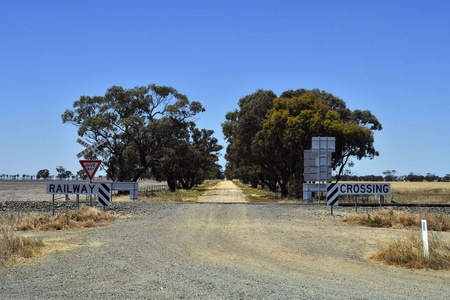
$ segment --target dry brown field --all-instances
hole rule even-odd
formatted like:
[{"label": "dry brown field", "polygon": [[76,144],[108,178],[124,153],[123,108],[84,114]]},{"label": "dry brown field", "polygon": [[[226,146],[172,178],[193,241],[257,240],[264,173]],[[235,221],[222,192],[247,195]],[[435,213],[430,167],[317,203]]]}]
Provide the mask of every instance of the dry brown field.
[{"label": "dry brown field", "polygon": [[431,204],[450,203],[450,182],[391,182],[391,190],[394,196],[394,201],[401,203],[422,203]]},{"label": "dry brown field", "polygon": [[[393,181],[395,182],[390,182],[392,195],[385,195],[385,203],[390,203],[391,199],[397,203],[408,204],[450,204],[450,182],[411,182]],[[363,202],[379,202],[378,194],[360,197]],[[344,199],[345,195],[341,195],[339,199]],[[385,182],[369,182],[372,183],[387,183]],[[352,198],[349,202],[353,202]],[[363,183],[361,182],[353,182],[356,183]],[[358,202],[361,200],[358,197]]]}]

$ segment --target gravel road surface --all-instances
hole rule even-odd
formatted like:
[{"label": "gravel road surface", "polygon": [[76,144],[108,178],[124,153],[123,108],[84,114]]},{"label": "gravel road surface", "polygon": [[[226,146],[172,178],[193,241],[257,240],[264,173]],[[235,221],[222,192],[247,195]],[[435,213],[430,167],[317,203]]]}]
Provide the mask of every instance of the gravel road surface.
[{"label": "gravel road surface", "polygon": [[[331,218],[327,207],[317,205],[232,203],[227,195],[224,203],[162,203],[140,202],[130,205],[133,217],[123,217],[106,227],[62,232],[27,232],[26,235],[43,239],[48,246],[44,255],[18,266],[0,269],[0,299],[251,299],[448,299],[450,292],[450,272],[408,270],[383,266],[365,259],[382,245],[405,235],[405,231],[398,230],[365,228],[339,222],[335,219],[351,210],[335,208],[335,217]],[[207,202],[217,201],[221,194],[241,194],[231,185],[222,183]],[[449,234],[443,233],[443,238],[450,239]]]},{"label": "gravel road surface", "polygon": [[212,192],[206,195],[199,197],[198,202],[223,203],[241,203],[246,202],[242,193],[240,189],[237,188],[235,184],[231,181],[221,181],[215,188]]}]

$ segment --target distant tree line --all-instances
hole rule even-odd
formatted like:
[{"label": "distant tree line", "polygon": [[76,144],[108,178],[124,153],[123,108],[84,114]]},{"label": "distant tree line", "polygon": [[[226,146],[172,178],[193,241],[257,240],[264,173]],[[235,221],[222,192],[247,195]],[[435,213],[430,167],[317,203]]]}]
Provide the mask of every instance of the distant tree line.
[{"label": "distant tree line", "polygon": [[[387,170],[381,175],[364,175],[360,176],[352,174],[348,172],[341,176],[341,181],[398,181],[421,182],[427,181],[428,182],[450,182],[450,174],[441,177],[431,173],[427,173],[425,176],[416,174],[410,171],[410,174],[397,176],[395,175],[396,171],[394,170]],[[46,180],[50,179],[71,180],[87,180],[88,177],[83,169],[79,170],[74,176],[70,171],[65,170],[62,166],[55,168],[60,171],[57,175],[50,175],[50,171],[46,169],[39,170],[36,175],[17,174],[13,175],[4,174],[0,174],[0,180]],[[222,179],[221,173],[216,176]],[[334,181],[337,178],[333,177]]]},{"label": "distant tree line", "polygon": [[385,176],[377,175],[366,175],[360,176],[352,174],[348,171],[341,177],[340,181],[398,181],[421,182],[425,181],[430,182],[450,182],[450,174],[446,174],[445,176],[441,177],[431,173],[427,173],[425,176],[423,175],[414,174],[412,171],[410,174],[397,176],[396,174],[396,170],[388,170],[382,173]]},{"label": "distant tree line", "polygon": [[0,177],[1,180],[20,180],[18,179],[25,180],[51,180],[55,179],[64,180],[86,180],[88,177],[83,169],[79,170],[75,175],[70,171],[61,166],[57,166],[56,169],[57,175],[51,175],[49,169],[42,169],[38,171],[36,175],[32,175],[22,174],[22,177],[18,174],[15,175],[1,174]]}]

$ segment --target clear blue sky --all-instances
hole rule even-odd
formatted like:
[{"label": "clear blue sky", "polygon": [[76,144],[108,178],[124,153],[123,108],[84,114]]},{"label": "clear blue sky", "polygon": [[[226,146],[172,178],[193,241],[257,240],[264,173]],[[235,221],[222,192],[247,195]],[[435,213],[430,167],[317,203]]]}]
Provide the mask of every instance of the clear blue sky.
[{"label": "clear blue sky", "polygon": [[369,109],[380,121],[385,129],[375,134],[375,146],[381,155],[373,160],[356,161],[351,171],[359,175],[371,174],[380,175],[387,169],[396,169],[398,175],[435,173],[440,176],[450,173],[450,102],[448,89],[450,82],[450,1],[281,1],[73,1],[0,1],[0,174],[36,174],[38,170],[46,168],[54,175],[56,166],[62,165],[74,173],[81,169],[75,154],[85,149],[76,143],[77,127],[62,123],[60,115],[83,95],[103,95],[110,86],[119,85],[128,88],[152,83],[172,86],[192,100],[199,101],[207,108],[196,124],[203,128],[213,129],[221,144],[226,147],[221,129],[226,113],[235,109],[240,98],[261,88],[274,91],[278,96],[287,89],[318,88],[342,98],[350,109]]}]

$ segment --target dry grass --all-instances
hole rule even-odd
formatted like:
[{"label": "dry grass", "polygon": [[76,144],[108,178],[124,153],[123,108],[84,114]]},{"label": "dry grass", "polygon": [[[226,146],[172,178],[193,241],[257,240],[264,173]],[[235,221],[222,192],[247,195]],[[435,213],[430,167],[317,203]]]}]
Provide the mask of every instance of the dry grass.
[{"label": "dry grass", "polygon": [[[408,182],[396,181],[394,182],[387,182],[391,184],[391,190],[394,202],[405,204],[450,204],[450,182]],[[357,196],[358,198],[364,202],[371,202],[378,203],[379,199],[378,195]],[[392,195],[385,195],[385,202],[389,203]],[[340,195],[340,201],[345,201],[346,197],[345,195]],[[377,184],[381,182],[373,182]],[[350,196],[351,199],[354,196]]]},{"label": "dry grass", "polygon": [[384,264],[398,266],[411,269],[422,269],[445,270],[450,270],[450,244],[443,242],[436,233],[429,235],[429,259],[424,257],[422,238],[417,234],[409,234],[404,238],[379,250],[376,254],[370,257],[370,259],[384,263]]},{"label": "dry grass", "polygon": [[412,213],[401,211],[395,211],[391,209],[380,210],[373,213],[361,214],[355,214],[342,220],[344,222],[371,227],[379,227],[399,229],[404,228],[421,228],[421,220],[423,219],[427,220],[428,230],[439,231],[450,231],[450,216],[445,214],[427,213]]},{"label": "dry grass", "polygon": [[144,191],[139,193],[139,200],[146,201],[163,201],[186,202],[195,202],[198,198],[198,197],[203,195],[214,189],[215,187],[222,180],[205,180],[204,183],[189,190],[178,189],[174,192],[170,192],[169,190],[155,191]]},{"label": "dry grass", "polygon": [[446,203],[450,203],[450,182],[391,182],[391,190],[394,195],[394,201],[401,203],[427,203],[431,204]]},{"label": "dry grass", "polygon": [[15,229],[20,231],[25,230],[42,230],[46,231],[55,230],[65,230],[89,228],[99,226],[103,226],[117,218],[114,215],[96,208],[89,207],[85,207],[79,210],[62,214],[52,217],[48,215],[42,216],[40,217],[32,214],[20,215],[10,218]]},{"label": "dry grass", "polygon": [[450,194],[450,182],[413,182],[393,181],[395,182],[390,182],[393,192],[410,193],[433,193]]},{"label": "dry grass", "polygon": [[413,269],[423,269],[446,270],[450,270],[450,245],[439,239],[437,232],[442,231],[450,231],[450,216],[445,214],[425,213],[419,214],[400,211],[395,211],[391,209],[377,211],[372,214],[355,214],[342,220],[349,223],[372,227],[380,227],[398,229],[421,229],[421,219],[427,220],[428,230],[434,231],[429,234],[429,250],[430,256],[428,259],[424,257],[422,239],[416,234],[409,233],[406,237],[381,249],[374,255],[370,259],[378,261],[388,265],[393,265]]},{"label": "dry grass", "polygon": [[[280,198],[279,194],[272,192],[271,191],[267,189],[257,188],[253,188],[240,182],[239,180],[233,180],[233,183],[241,189],[246,201],[249,202],[281,202],[279,198]],[[287,202],[286,198],[283,202]]]},{"label": "dry grass", "polygon": [[116,219],[116,217],[97,208],[85,207],[77,211],[69,212],[52,217],[48,215],[40,216],[29,214],[24,215],[20,214],[0,215],[0,265],[7,266],[12,264],[18,260],[35,256],[40,254],[41,250],[44,245],[42,241],[36,241],[21,237],[17,233],[17,231],[30,230],[43,230],[47,231],[54,230],[64,230],[88,228],[99,226],[103,226]]},{"label": "dry grass", "polygon": [[0,227],[0,266],[8,266],[13,264],[19,260],[25,258],[29,258],[40,254],[43,246],[44,246],[43,242],[39,240],[37,241],[26,238],[21,237],[17,235],[15,231],[11,227],[5,226]]}]

